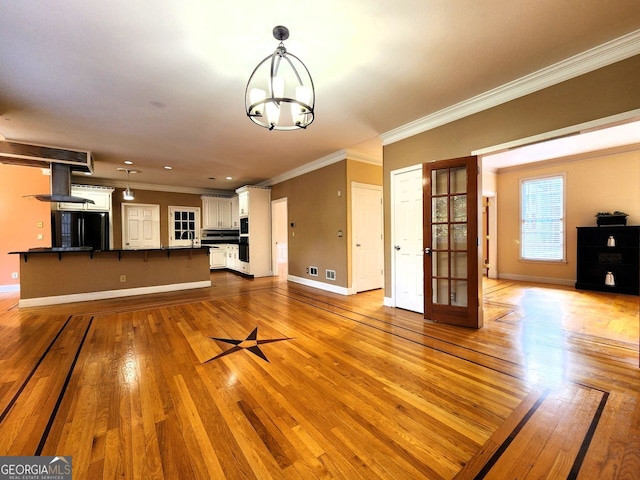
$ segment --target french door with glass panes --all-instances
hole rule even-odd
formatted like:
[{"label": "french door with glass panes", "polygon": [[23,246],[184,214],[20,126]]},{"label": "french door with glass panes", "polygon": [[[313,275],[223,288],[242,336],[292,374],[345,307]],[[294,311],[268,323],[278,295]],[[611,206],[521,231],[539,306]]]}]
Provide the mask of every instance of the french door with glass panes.
[{"label": "french door with glass panes", "polygon": [[438,322],[477,328],[482,327],[481,276],[478,260],[479,253],[478,242],[478,185],[479,181],[477,157],[473,156],[423,164],[424,262],[425,318]]},{"label": "french door with glass panes", "polygon": [[200,207],[183,207],[169,206],[169,246],[200,246]]}]

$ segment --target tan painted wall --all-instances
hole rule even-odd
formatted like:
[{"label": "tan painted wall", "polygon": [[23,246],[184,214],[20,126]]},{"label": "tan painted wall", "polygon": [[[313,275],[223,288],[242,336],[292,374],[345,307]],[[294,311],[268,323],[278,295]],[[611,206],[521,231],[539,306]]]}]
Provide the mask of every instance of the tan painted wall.
[{"label": "tan painted wall", "polygon": [[177,206],[200,207],[202,210],[202,204],[201,195],[197,194],[177,193],[153,191],[149,190],[132,189],[135,195],[135,201],[126,202],[122,200],[122,188],[117,188],[113,195],[112,207],[113,211],[113,226],[114,242],[113,249],[118,249],[122,248],[122,203],[155,204],[160,205],[160,222],[161,242],[164,246],[169,244],[168,211],[168,206]]},{"label": "tan painted wall", "polygon": [[[272,200],[287,197],[288,213],[288,266],[290,275],[347,288],[347,229],[346,162],[342,161],[272,186],[271,195]],[[336,270],[336,282],[331,282],[325,279],[325,269]],[[316,277],[309,275],[306,270],[310,266],[317,266],[320,274]],[[343,237],[338,237],[338,230],[343,231]],[[295,223],[295,227],[291,227],[291,223]]]},{"label": "tan painted wall", "polygon": [[[271,197],[274,200],[287,197],[288,213],[288,244],[289,274],[295,276],[346,288],[350,286],[350,263],[349,259],[350,239],[350,188],[351,181],[381,185],[383,167],[352,160],[345,160],[272,186]],[[336,270],[336,282],[325,280],[325,269]],[[316,266],[319,270],[318,277],[310,276],[307,272],[308,266]],[[342,230],[342,237],[338,236],[338,230]],[[291,227],[291,223],[295,223],[295,227]]]},{"label": "tan painted wall", "polygon": [[[19,258],[14,255],[6,255],[10,251],[23,251],[35,247],[51,247],[51,214],[50,204],[31,198],[23,198],[24,195],[48,193],[50,189],[50,177],[42,174],[39,168],[0,164],[0,287],[12,285],[19,285],[20,280],[11,278],[12,272],[19,272]],[[44,236],[42,240],[36,239],[40,233]],[[42,221],[42,227],[37,226]]]},{"label": "tan painted wall", "polygon": [[[383,147],[384,153],[384,190],[385,238],[390,238],[390,171],[428,161],[465,156],[476,150],[512,141],[640,108],[640,90],[638,80],[640,76],[640,55],[633,57],[490,109]],[[391,284],[391,255],[389,242],[385,242],[385,288],[390,292]]]},{"label": "tan painted wall", "polygon": [[[534,168],[498,175],[498,275],[513,275],[574,281],[576,273],[576,226],[596,226],[595,213],[599,211],[610,211],[619,210],[628,213],[628,225],[640,225],[640,151],[594,158],[543,168]],[[566,263],[520,261],[519,256],[519,179],[558,173],[566,173]]]}]

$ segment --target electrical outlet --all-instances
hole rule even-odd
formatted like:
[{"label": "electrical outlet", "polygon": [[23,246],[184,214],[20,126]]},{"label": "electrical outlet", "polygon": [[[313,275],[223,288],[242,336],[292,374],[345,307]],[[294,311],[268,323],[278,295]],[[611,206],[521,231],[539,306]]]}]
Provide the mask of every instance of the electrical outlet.
[{"label": "electrical outlet", "polygon": [[13,272],[11,275],[12,279],[18,279],[19,277],[18,272]]},{"label": "electrical outlet", "polygon": [[311,265],[308,269],[311,276],[318,276],[318,267],[312,266]]},{"label": "electrical outlet", "polygon": [[336,274],[335,270],[331,270],[327,269],[326,272],[326,279],[335,281],[336,279]]},{"label": "electrical outlet", "polygon": [[45,239],[44,238],[43,234],[38,234],[37,236],[37,240],[41,241],[41,240]]},{"label": "electrical outlet", "polygon": [[120,282],[122,283],[126,282],[126,275],[121,275],[120,278]]}]

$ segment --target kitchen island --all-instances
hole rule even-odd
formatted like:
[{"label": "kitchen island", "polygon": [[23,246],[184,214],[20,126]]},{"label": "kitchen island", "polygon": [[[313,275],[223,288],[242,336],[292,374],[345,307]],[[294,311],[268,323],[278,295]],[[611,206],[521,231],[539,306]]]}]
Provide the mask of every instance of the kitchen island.
[{"label": "kitchen island", "polygon": [[210,287],[209,247],[177,247],[175,248],[126,250],[109,250],[101,251],[90,249],[45,248],[9,253],[20,255],[20,294],[19,307],[37,306],[111,298],[188,289]]}]

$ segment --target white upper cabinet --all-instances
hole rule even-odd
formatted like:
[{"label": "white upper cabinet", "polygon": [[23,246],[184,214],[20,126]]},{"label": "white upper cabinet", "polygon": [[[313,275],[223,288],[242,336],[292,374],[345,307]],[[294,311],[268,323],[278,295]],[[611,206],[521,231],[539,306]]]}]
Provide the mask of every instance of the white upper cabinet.
[{"label": "white upper cabinet", "polygon": [[239,229],[239,198],[236,194],[236,196],[232,197],[231,201],[232,203],[232,228],[235,229]]},{"label": "white upper cabinet", "polygon": [[249,192],[247,191],[242,191],[244,192],[240,192],[238,197],[239,199],[239,216],[241,217],[245,217],[249,215]]},{"label": "white upper cabinet", "polygon": [[57,210],[70,210],[77,211],[81,210],[110,212],[112,207],[112,194],[115,188],[109,187],[73,185],[71,187],[71,195],[91,200],[95,203],[73,203],[57,202]]},{"label": "white upper cabinet", "polygon": [[219,197],[202,195],[202,200],[203,205],[202,214],[202,228],[207,229],[229,229],[233,228],[232,211],[232,199],[229,197]]}]

